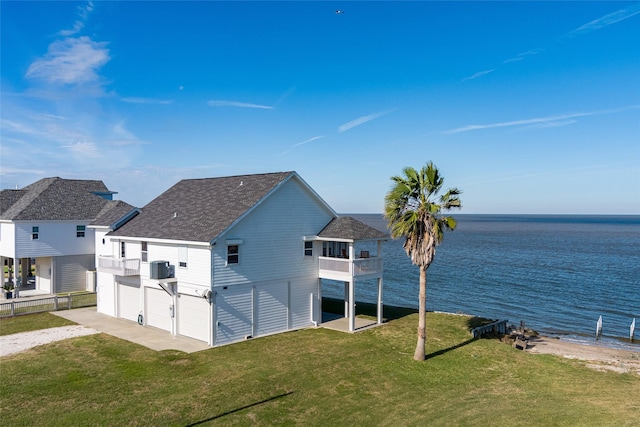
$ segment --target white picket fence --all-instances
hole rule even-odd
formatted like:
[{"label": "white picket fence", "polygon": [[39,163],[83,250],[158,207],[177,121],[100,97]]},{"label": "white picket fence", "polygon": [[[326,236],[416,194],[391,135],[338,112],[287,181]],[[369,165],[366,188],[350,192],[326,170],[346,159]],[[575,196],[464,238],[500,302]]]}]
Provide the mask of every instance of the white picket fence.
[{"label": "white picket fence", "polygon": [[97,294],[94,292],[88,292],[84,293],[79,293],[63,295],[55,295],[42,298],[26,298],[11,300],[5,300],[0,302],[0,317],[8,317],[27,314],[63,310],[96,305]]}]

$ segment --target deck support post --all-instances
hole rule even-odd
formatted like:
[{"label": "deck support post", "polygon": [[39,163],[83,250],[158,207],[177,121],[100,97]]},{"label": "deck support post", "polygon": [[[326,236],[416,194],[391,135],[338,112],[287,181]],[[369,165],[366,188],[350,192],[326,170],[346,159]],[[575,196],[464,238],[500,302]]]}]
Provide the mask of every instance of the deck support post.
[{"label": "deck support post", "polygon": [[353,278],[349,283],[349,302],[350,306],[349,315],[349,331],[352,332],[355,330],[355,281]]},{"label": "deck support post", "polygon": [[382,325],[383,321],[383,279],[384,278],[380,277],[377,279],[378,285],[378,289],[377,310],[377,323]]},{"label": "deck support post", "polygon": [[350,311],[350,307],[349,294],[350,296],[349,289],[349,282],[345,281],[344,284],[344,317],[348,318],[349,316]]}]

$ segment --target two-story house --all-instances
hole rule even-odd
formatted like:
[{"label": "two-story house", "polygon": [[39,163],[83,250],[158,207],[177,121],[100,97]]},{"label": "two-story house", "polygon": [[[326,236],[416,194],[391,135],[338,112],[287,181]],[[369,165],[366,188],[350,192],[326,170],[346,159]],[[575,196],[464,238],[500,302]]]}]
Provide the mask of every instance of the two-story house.
[{"label": "two-story house", "polygon": [[[152,201],[128,220],[110,227],[95,228],[99,312],[163,329],[173,334],[191,337],[215,346],[255,337],[316,325],[321,321],[322,278],[345,282],[346,315],[353,325],[356,281],[362,279],[377,280],[379,297],[379,319],[381,323],[382,267],[381,246],[387,235],[351,218],[340,217],[295,171],[215,178],[182,180]],[[356,241],[372,242],[373,251],[356,251]]]},{"label": "two-story house", "polygon": [[5,189],[0,192],[0,265],[6,266],[10,276],[4,280],[15,285],[18,292],[25,286],[35,263],[34,285],[36,293],[55,293],[79,291],[87,288],[87,272],[95,270],[95,256],[94,231],[88,227],[98,216],[112,210],[132,210],[131,206],[112,200],[113,192],[108,190],[103,182],[94,180],[76,180],[54,177],[42,179],[21,189]]}]

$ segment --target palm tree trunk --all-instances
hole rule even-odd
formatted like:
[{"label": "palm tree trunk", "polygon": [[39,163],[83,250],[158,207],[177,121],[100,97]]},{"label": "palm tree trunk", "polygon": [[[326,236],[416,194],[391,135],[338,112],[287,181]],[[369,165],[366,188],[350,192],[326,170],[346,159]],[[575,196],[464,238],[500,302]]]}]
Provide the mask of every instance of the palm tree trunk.
[{"label": "palm tree trunk", "polygon": [[426,269],[424,266],[420,266],[419,291],[419,317],[417,343],[416,349],[414,355],[414,359],[418,361],[424,361],[426,357],[425,355],[426,337]]}]

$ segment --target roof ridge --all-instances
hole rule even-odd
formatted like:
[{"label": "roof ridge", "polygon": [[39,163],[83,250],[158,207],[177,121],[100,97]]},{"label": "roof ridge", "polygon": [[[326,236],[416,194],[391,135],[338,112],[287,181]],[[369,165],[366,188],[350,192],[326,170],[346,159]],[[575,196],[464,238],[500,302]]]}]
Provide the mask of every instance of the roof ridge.
[{"label": "roof ridge", "polygon": [[283,171],[279,172],[267,172],[263,173],[243,174],[234,175],[226,176],[211,177],[193,178],[184,178],[177,182],[188,181],[207,180],[226,179],[230,179],[244,177],[255,177],[259,176],[280,175],[278,174],[287,175],[291,174],[296,172],[294,171]]}]

